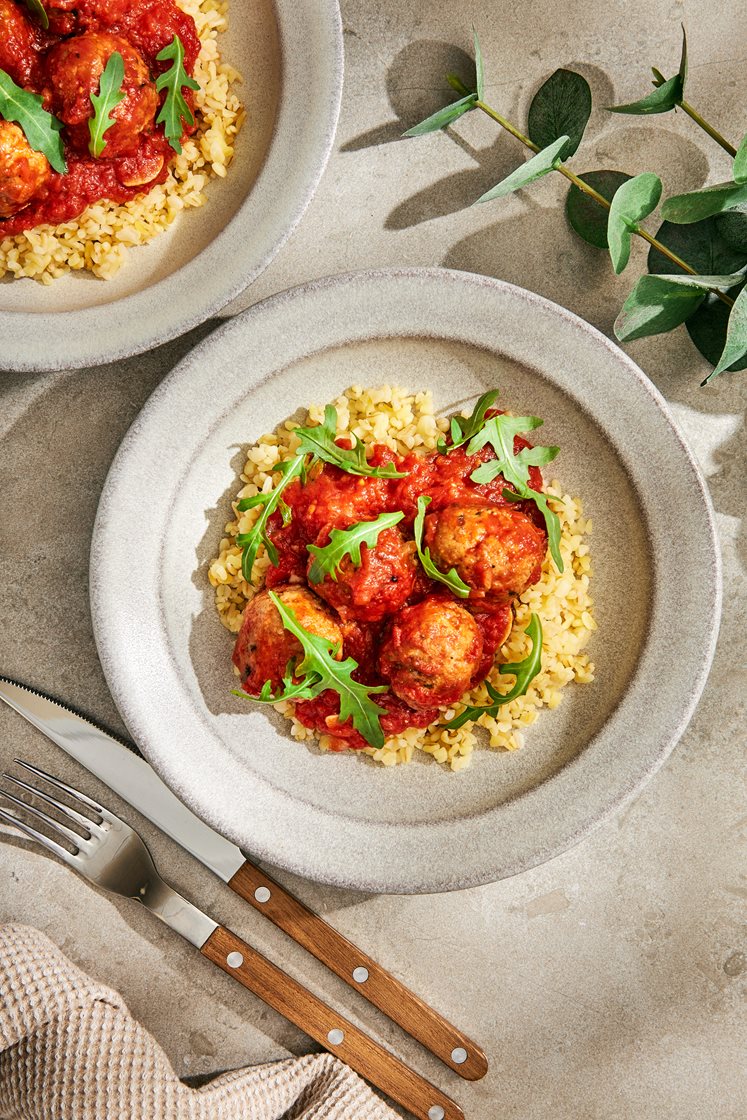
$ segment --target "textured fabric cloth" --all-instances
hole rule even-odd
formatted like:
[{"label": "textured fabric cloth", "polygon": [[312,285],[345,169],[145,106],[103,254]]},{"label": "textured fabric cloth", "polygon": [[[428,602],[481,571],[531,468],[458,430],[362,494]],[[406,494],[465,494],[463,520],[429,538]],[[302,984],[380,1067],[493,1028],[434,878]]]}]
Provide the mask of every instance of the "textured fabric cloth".
[{"label": "textured fabric cloth", "polygon": [[120,995],[83,974],[43,933],[23,925],[0,925],[0,1119],[5,1120],[263,1120],[399,1120],[393,1111],[349,1068],[327,1052],[224,1073],[199,1089],[181,1083],[156,1040],[131,1017]]}]

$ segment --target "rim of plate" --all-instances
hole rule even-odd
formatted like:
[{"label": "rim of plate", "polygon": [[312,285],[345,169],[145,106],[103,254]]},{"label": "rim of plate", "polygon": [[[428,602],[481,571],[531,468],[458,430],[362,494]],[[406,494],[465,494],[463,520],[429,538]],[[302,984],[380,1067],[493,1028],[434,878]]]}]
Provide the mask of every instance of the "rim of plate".
[{"label": "rim of plate", "polygon": [[[21,372],[47,372],[103,364],[140,354],[183,334],[213,316],[250,285],[264,271],[301,220],[317,188],[333,147],[342,99],[344,59],[342,19],[338,0],[274,0],[283,71],[276,120],[267,156],[249,194],[223,230],[197,256],[160,281],[128,296],[87,309],[40,314],[35,312],[0,311],[0,332],[3,338],[2,369]],[[309,115],[298,113],[298,105],[309,105],[309,89],[313,88],[316,124],[312,134],[303,126]],[[260,242],[250,267],[234,247],[250,239]],[[169,309],[163,322],[154,318],[154,308]],[[105,319],[107,343],[101,344],[101,326]],[[309,153],[305,162],[298,159],[299,149]],[[287,205],[278,208],[278,198],[288,197]],[[205,275],[212,277],[209,286],[204,284]],[[263,215],[259,227],[256,213]],[[43,323],[43,341],[38,338]]]},{"label": "rim of plate", "polygon": [[[430,893],[476,886],[520,873],[570,849],[629,801],[664,762],[686,728],[702,692],[713,659],[721,613],[721,562],[711,502],[702,474],[661,394],[635,363],[607,337],[574,314],[542,297],[501,280],[439,268],[397,268],[357,271],[320,279],[269,297],[222,326],[181,361],[153,393],[122,442],[103,488],[94,529],[90,570],[91,605],[95,639],[108,686],[133,739],[162,778],[196,814],[250,854],[304,877],[344,888],[386,893]],[[646,412],[647,422],[668,438],[684,473],[677,486],[686,487],[690,498],[688,530],[699,553],[702,598],[697,620],[684,613],[678,624],[688,629],[700,659],[689,658],[687,671],[669,684],[671,694],[665,712],[646,702],[646,684],[656,680],[648,642],[639,668],[633,675],[620,702],[582,752],[551,777],[521,795],[474,816],[396,825],[345,818],[291,796],[256,775],[236,775],[236,799],[248,796],[253,810],[241,817],[241,827],[207,794],[221,764],[206,748],[210,730],[210,713],[182,712],[174,700],[180,682],[160,617],[147,637],[156,652],[142,660],[132,657],[132,620],[125,603],[108,589],[125,586],[129,560],[120,547],[123,523],[144,513],[132,490],[152,476],[143,466],[142,453],[177,406],[199,419],[194,448],[232,404],[223,398],[208,412],[199,386],[209,386],[209,368],[237,332],[256,347],[279,345],[288,352],[271,354],[275,371],[323,349],[365,340],[423,337],[461,341],[532,364],[515,353],[518,334],[530,354],[533,332],[517,328],[503,350],[501,314],[507,306],[549,324],[572,346],[616,368],[615,392],[629,393]],[[455,859],[447,867],[430,858],[433,851],[447,851],[456,834],[466,847],[479,841],[478,862],[463,868]],[[644,709],[648,722],[627,754],[616,753],[616,735]],[[305,814],[304,844],[298,845],[276,825],[281,811]],[[193,773],[169,744],[190,735],[200,743],[198,772]],[[455,285],[474,289],[474,316],[446,312]],[[357,860],[361,844],[397,857],[361,869]],[[614,782],[584,784],[585,773],[614,763]],[[310,337],[297,351],[288,339],[292,322]],[[652,596],[667,598],[658,563],[654,566]],[[247,371],[241,391],[248,392],[268,376]],[[158,501],[165,504],[173,494],[174,478],[166,477]],[[347,833],[330,861],[328,844],[343,826]],[[145,606],[163,614],[157,588]],[[530,843],[514,829],[532,821]],[[656,488],[650,488],[646,517],[656,508]],[[152,665],[158,665],[159,682],[149,678]],[[174,722],[164,731],[164,709]]]}]

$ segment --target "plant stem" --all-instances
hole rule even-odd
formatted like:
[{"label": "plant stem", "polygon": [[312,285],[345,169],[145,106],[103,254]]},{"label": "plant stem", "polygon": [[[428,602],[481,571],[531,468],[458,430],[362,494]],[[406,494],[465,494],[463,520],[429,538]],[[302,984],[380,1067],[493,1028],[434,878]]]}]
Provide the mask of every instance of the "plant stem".
[{"label": "plant stem", "polygon": [[[682,110],[733,158],[737,153],[737,149],[716,129],[699,114],[687,101],[682,100],[677,103]],[[664,79],[657,75],[654,79],[653,84],[658,87],[662,84]]]},{"label": "plant stem", "polygon": [[[539,147],[489,105],[477,99],[474,108],[478,108],[523,144],[536,153],[540,151]],[[637,224],[632,231],[639,236],[673,263],[691,275],[697,275],[697,271]],[[608,210],[611,204],[605,197],[587,184],[577,175],[561,163],[554,168],[584,193]],[[446,77],[452,87],[464,97],[471,92],[457,76],[451,74]],[[709,289],[730,307],[734,301],[723,293],[713,289]]]}]

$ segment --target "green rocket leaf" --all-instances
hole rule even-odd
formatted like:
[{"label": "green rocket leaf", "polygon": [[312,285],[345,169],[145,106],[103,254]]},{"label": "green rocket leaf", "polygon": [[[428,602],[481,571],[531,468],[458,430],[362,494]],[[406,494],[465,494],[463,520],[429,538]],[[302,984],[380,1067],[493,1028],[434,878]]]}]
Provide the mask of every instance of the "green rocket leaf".
[{"label": "green rocket leaf", "polygon": [[184,88],[199,90],[200,86],[187,72],[184,66],[184,47],[178,35],[174,34],[172,42],[160,51],[155,58],[160,61],[172,61],[172,66],[157,78],[156,87],[159,91],[166,90],[164,103],[156,119],[156,124],[164,124],[164,132],[173,150],[180,155],[182,151],[181,138],[185,127],[194,124],[194,116],[182,92]]},{"label": "green rocket leaf", "polygon": [[453,593],[461,598],[469,597],[470,587],[460,577],[455,568],[451,568],[447,573],[442,572],[433,562],[429,548],[422,549],[425,512],[432,499],[426,495],[420,495],[417,500],[417,514],[414,521],[413,529],[418,555],[424,570],[429,577],[447,586]]},{"label": "green rocket leaf", "polygon": [[279,509],[285,525],[290,520],[289,511],[282,497],[283,492],[293,480],[303,475],[306,462],[306,453],[300,453],[291,459],[279,464],[273,469],[282,475],[281,481],[272,490],[242,499],[237,503],[237,510],[241,512],[254,508],[261,507],[260,516],[248,532],[237,536],[236,543],[242,550],[242,573],[247,583],[252,584],[252,570],[260,546],[264,545],[272,564],[276,566],[278,561],[277,550],[267,534],[267,523],[275,509]]},{"label": "green rocket leaf", "polygon": [[0,70],[0,117],[8,121],[17,123],[22,129],[31,148],[43,154],[56,172],[63,173],[67,171],[62,140],[60,134],[64,124],[43,108],[43,100],[41,96],[27,91],[16,84],[5,71]]},{"label": "green rocket leaf", "polygon": [[484,715],[497,717],[500,707],[526,694],[530,684],[541,670],[542,630],[540,618],[532,612],[526,632],[532,644],[531,652],[522,661],[514,663],[505,663],[499,666],[499,673],[516,676],[515,683],[508,693],[500,694],[488,680],[484,683],[493,703],[485,706],[466,706],[462,712],[444,725],[448,729],[456,729],[468,722],[474,722]]},{"label": "green rocket leaf", "polygon": [[40,0],[25,0],[26,5],[31,13],[37,15],[41,23],[42,26],[46,31],[49,27],[49,21],[47,13],[43,5]]},{"label": "green rocket leaf", "polygon": [[442,453],[446,453],[467,442],[482,429],[485,422],[485,414],[492,406],[499,395],[499,390],[490,390],[479,397],[471,414],[468,418],[457,416],[452,417],[450,429],[451,439],[451,444],[447,445],[443,439],[438,440],[437,448]]},{"label": "green rocket leaf", "polygon": [[333,406],[329,405],[325,409],[324,420],[322,424],[305,428],[299,427],[294,430],[301,441],[298,453],[310,453],[319,459],[336,466],[350,474],[383,478],[396,478],[405,477],[408,472],[397,472],[392,463],[381,467],[372,467],[367,464],[365,446],[361,441],[356,440],[352,449],[341,448],[336,443],[337,412]]},{"label": "green rocket leaf", "polygon": [[321,583],[327,574],[333,581],[337,581],[339,567],[346,556],[350,556],[354,566],[359,567],[362,562],[361,549],[364,544],[370,548],[375,546],[382,531],[395,525],[404,518],[404,512],[383,513],[373,521],[359,522],[345,530],[331,529],[329,543],[324,546],[307,545],[308,550],[314,558],[308,573],[309,582],[315,584]]},{"label": "green rocket leaf", "polygon": [[89,143],[90,154],[95,158],[99,158],[106,147],[105,133],[116,122],[111,116],[112,111],[125,97],[122,87],[124,76],[124,63],[122,55],[116,51],[111,54],[101,75],[98,94],[90,93],[90,99],[94,109],[94,115],[88,122],[90,138]]}]

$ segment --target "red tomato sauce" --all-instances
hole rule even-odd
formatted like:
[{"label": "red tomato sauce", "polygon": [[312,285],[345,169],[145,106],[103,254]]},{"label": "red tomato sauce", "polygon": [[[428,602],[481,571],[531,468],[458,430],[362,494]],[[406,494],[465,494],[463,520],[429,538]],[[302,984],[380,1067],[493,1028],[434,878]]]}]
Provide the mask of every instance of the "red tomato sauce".
[{"label": "red tomato sauce", "polygon": [[[178,36],[184,48],[184,68],[191,76],[201,47],[193,18],[178,8],[173,0],[60,0],[45,6],[50,26],[46,31],[20,0],[0,0],[0,25],[8,21],[8,30],[3,27],[0,42],[0,67],[25,89],[42,96],[45,110],[56,113],[56,89],[50,75],[52,53],[59,44],[90,33],[105,33],[126,41],[143,58],[151,83],[172,64],[155,57]],[[16,213],[0,219],[0,237],[19,233],[47,222],[54,225],[77,218],[88,205],[104,199],[124,204],[166,180],[170,161],[175,155],[162,126],[154,123],[167,93],[159,92],[156,109],[146,127],[136,133],[132,147],[125,152],[107,157],[106,146],[98,159],[88,152],[89,133],[86,121],[66,124],[61,133],[68,170],[63,174],[53,170],[31,201]],[[113,114],[127,126],[128,104]],[[183,87],[182,94],[192,110],[194,93]]]},{"label": "red tomato sauce", "polygon": [[[428,514],[452,504],[518,508],[544,531],[544,519],[533,501],[512,502],[502,495],[507,483],[501,476],[486,484],[477,484],[468,477],[480,464],[496,457],[490,446],[471,456],[462,447],[443,455],[438,451],[400,456],[381,444],[369,449],[368,464],[376,467],[391,464],[405,477],[394,479],[354,476],[328,463],[315,467],[304,485],[297,479],[283,493],[292,518],[285,526],[278,511],[269,519],[268,534],[277,551],[277,564],[266,571],[266,586],[270,588],[290,583],[306,583],[310,558],[307,544],[326,543],[331,528],[347,529],[357,522],[375,520],[381,513],[399,511],[406,515],[397,527],[411,537],[418,496],[429,495]],[[374,618],[338,619],[343,635],[343,657],[352,657],[359,663],[354,678],[368,685],[386,684],[377,666],[377,655],[390,618],[380,616],[378,603]],[[330,689],[314,699],[295,703],[295,716],[306,726],[340,740],[337,750],[360,749],[370,746],[349,721],[339,723],[339,696]],[[483,643],[481,664],[472,681],[473,686],[486,677],[510,629],[514,614],[510,603],[492,606],[477,605],[472,609]],[[389,690],[370,698],[385,710],[380,722],[385,736],[398,734],[410,727],[426,727],[438,717],[438,708],[415,710]],[[447,587],[429,578],[419,564],[414,586],[404,605],[411,606],[434,594],[464,605]],[[531,466],[529,485],[540,492],[544,484],[539,468]],[[514,444],[515,453],[532,445],[517,435]]]}]

